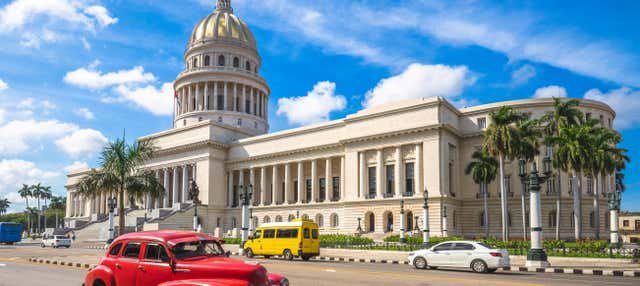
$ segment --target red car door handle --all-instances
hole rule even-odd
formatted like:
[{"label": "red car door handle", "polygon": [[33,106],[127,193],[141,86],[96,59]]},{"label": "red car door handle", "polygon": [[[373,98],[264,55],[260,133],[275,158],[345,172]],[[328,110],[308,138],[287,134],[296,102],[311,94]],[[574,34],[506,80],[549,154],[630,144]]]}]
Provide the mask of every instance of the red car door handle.
[{"label": "red car door handle", "polygon": [[121,269],[121,268],[120,264],[116,263],[115,266],[117,269]]},{"label": "red car door handle", "polygon": [[145,268],[141,265],[139,265],[138,268],[139,269],[144,272],[145,272]]}]

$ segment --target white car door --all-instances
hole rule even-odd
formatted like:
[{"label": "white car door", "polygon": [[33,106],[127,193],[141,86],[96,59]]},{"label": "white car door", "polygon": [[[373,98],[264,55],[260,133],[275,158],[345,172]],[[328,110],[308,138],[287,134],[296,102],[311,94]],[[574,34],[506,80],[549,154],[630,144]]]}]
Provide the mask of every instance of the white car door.
[{"label": "white car door", "polygon": [[431,249],[428,256],[427,261],[428,265],[433,266],[447,266],[450,262],[449,256],[451,255],[449,251],[453,247],[453,243],[445,243],[438,245]]},{"label": "white car door", "polygon": [[450,254],[449,258],[451,262],[450,266],[459,267],[469,267],[471,261],[473,256],[474,248],[473,244],[461,242],[463,243],[456,243],[450,251],[449,250]]}]

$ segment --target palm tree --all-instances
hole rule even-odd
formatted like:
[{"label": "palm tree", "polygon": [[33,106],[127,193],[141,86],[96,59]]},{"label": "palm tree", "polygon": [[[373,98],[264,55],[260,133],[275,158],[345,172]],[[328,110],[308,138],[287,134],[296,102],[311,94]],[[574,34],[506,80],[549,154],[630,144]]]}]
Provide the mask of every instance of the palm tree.
[{"label": "palm tree", "polygon": [[483,197],[483,202],[484,212],[483,221],[485,228],[485,237],[489,237],[488,203],[488,184],[494,180],[495,180],[499,162],[484,150],[482,151],[477,151],[472,154],[473,161],[470,162],[464,170],[467,175],[471,174],[474,182],[480,186],[480,192]]},{"label": "palm tree", "polygon": [[[21,189],[19,191],[18,189],[18,194],[23,198],[25,199],[27,210],[29,207],[29,197],[32,197],[32,187],[28,185],[24,184],[23,184]],[[31,222],[30,217],[25,211],[25,215],[27,218],[27,232],[30,233],[31,229]]]},{"label": "palm tree", "polygon": [[[540,119],[541,123],[545,124],[544,129],[545,137],[559,136],[562,128],[577,125],[583,116],[583,112],[578,109],[579,101],[575,99],[564,100],[560,98],[553,98],[554,102],[553,110],[545,113]],[[556,178],[557,182],[553,186],[556,196],[555,239],[560,240],[560,225],[561,203],[561,170],[554,162],[554,166],[557,170]],[[558,146],[551,145],[547,145],[554,149]],[[549,156],[553,156],[553,151],[551,151]]]},{"label": "palm tree", "polygon": [[11,202],[7,199],[5,198],[0,200],[0,215],[6,214],[7,211],[11,204]]},{"label": "palm tree", "polygon": [[46,216],[47,206],[47,200],[51,199],[51,198],[53,195],[50,186],[43,186],[42,189],[41,196],[44,201],[43,208],[44,225],[44,229],[48,228],[47,227],[47,220]]},{"label": "palm tree", "polygon": [[[66,207],[66,198],[64,197],[53,196],[51,199],[50,203],[49,208],[55,210],[64,210]],[[57,228],[59,224],[58,213],[59,212],[54,212],[56,213],[55,226],[53,227]]]},{"label": "palm tree", "polygon": [[[517,123],[518,131],[518,141],[515,149],[517,158],[523,160],[527,163],[532,162],[539,153],[540,141],[539,141],[542,134],[538,127],[540,123],[536,120],[528,120],[529,115],[525,113],[525,118]],[[527,232],[526,227],[527,223],[526,200],[527,187],[526,182],[522,180],[521,205],[522,224],[523,232],[523,238],[527,239]],[[525,180],[525,178],[521,179]]]},{"label": "palm tree", "polygon": [[79,184],[78,193],[86,197],[92,197],[102,193],[112,193],[116,195],[118,199],[119,234],[124,234],[125,228],[124,192],[126,190],[131,193],[148,193],[155,198],[159,197],[164,191],[163,186],[157,181],[153,172],[138,168],[153,156],[154,148],[150,141],[140,141],[131,145],[127,144],[123,138],[110,143],[105,147],[101,153],[100,162],[100,170],[93,169]]},{"label": "palm tree", "polygon": [[38,210],[34,207],[28,207],[30,208],[26,208],[25,212],[27,213],[29,217],[37,216],[38,212]]},{"label": "palm tree", "polygon": [[484,138],[484,147],[492,156],[498,156],[500,175],[500,188],[501,200],[502,222],[502,240],[508,240],[508,224],[507,201],[507,195],[504,183],[504,162],[505,158],[513,159],[516,153],[515,147],[518,140],[518,128],[517,123],[526,118],[526,116],[516,111],[511,106],[504,106],[496,111],[492,111],[489,115],[491,123],[485,131]]},{"label": "palm tree", "polygon": [[44,187],[40,184],[42,183],[36,183],[38,184],[32,186],[32,194],[37,200],[37,211],[38,209],[37,216],[37,228],[36,233],[40,233],[41,227],[41,221],[40,216],[41,206],[40,201],[42,197]]}]

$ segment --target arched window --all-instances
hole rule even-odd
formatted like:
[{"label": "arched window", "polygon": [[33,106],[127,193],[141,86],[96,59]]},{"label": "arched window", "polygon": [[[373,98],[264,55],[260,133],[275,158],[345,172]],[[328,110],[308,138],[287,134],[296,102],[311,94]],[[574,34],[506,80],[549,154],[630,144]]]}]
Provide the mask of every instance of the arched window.
[{"label": "arched window", "polygon": [[198,59],[196,58],[193,59],[193,65],[192,63],[193,68],[196,68],[198,65]]},{"label": "arched window", "polygon": [[258,227],[259,226],[259,222],[258,218],[254,216],[253,218],[252,216],[252,222],[251,229],[254,229]]},{"label": "arched window", "polygon": [[263,223],[270,223],[270,217],[269,216],[265,216],[263,219]]},{"label": "arched window", "polygon": [[246,63],[246,69],[247,71],[251,71],[251,64],[248,60]]},{"label": "arched window", "polygon": [[220,227],[221,225],[221,218],[219,217],[217,218],[216,219],[216,227]]},{"label": "arched window", "polygon": [[290,222],[294,220],[295,218],[296,217],[292,214],[291,213],[288,217],[288,221]]},{"label": "arched window", "polygon": [[365,214],[365,231],[372,232],[376,231],[375,230],[375,215],[371,212],[367,212],[369,213]]},{"label": "arched window", "polygon": [[218,66],[224,66],[225,64],[225,59],[224,55],[220,55],[218,58]]},{"label": "arched window", "polygon": [[556,210],[553,210],[549,212],[548,219],[548,227],[556,227],[556,214],[557,214]]},{"label": "arched window", "polygon": [[317,214],[315,219],[317,224],[318,224],[319,227],[323,227],[324,223],[323,222],[323,216],[321,214]]},{"label": "arched window", "polygon": [[591,211],[589,215],[589,220],[590,228],[595,228],[596,223],[595,219],[596,221],[595,212],[593,211]]},{"label": "arched window", "polygon": [[282,218],[279,214],[277,217],[276,215],[275,222],[282,222]]},{"label": "arched window", "polygon": [[234,57],[233,62],[233,67],[238,68],[239,66],[239,59],[238,57]]},{"label": "arched window", "polygon": [[304,220],[309,220],[309,216],[307,214],[303,214],[301,218]]},{"label": "arched window", "polygon": [[209,66],[210,64],[210,56],[206,55],[208,56],[205,56],[204,61],[204,66]]},{"label": "arched window", "polygon": [[481,227],[485,227],[486,226],[485,221],[485,213],[483,210],[480,215],[480,225]]},{"label": "arched window", "polygon": [[386,212],[384,216],[385,228],[385,232],[392,232],[394,227],[393,224],[393,214],[390,212]]},{"label": "arched window", "polygon": [[330,223],[331,227],[339,227],[339,219],[338,215],[334,213],[330,217]]},{"label": "arched window", "polygon": [[414,226],[414,220],[413,213],[410,211],[409,210],[406,214],[406,226],[405,231],[409,231],[409,232],[413,230]]},{"label": "arched window", "polygon": [[234,217],[233,216],[231,223],[232,221],[231,229],[232,227],[232,229],[237,227],[237,219]]}]

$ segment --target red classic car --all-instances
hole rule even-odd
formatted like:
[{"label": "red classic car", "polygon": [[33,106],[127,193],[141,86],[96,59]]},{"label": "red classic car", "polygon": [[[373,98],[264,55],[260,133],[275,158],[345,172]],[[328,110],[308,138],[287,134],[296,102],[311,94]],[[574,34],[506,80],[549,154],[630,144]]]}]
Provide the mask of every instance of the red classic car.
[{"label": "red classic car", "polygon": [[158,285],[167,286],[235,286],[244,285],[259,286],[288,286],[289,282],[285,277],[268,273],[264,267],[258,264],[229,258],[229,252],[225,252],[221,246],[224,241],[202,233],[181,231],[148,231],[126,234],[119,237],[111,243],[105,256],[98,265],[87,273],[83,286],[154,286]]}]

